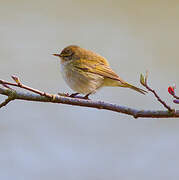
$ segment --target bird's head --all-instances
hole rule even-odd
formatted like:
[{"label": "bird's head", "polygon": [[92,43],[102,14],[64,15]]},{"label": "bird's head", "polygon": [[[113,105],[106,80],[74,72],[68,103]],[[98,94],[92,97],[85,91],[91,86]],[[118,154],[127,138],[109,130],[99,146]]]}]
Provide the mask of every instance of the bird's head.
[{"label": "bird's head", "polygon": [[74,45],[71,45],[67,47],[62,50],[60,54],[52,54],[55,56],[60,57],[60,59],[64,62],[66,61],[78,59],[79,56],[80,58],[81,49],[83,49],[78,46]]}]

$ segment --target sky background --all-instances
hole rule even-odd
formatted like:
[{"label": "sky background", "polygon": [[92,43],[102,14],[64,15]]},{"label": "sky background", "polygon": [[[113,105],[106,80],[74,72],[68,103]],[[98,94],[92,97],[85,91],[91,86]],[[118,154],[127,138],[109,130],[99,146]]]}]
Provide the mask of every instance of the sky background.
[{"label": "sky background", "polygon": [[[168,86],[174,83],[179,86],[178,68],[179,64],[179,20],[179,2],[175,0],[168,1],[164,0],[114,0],[110,1],[106,0],[76,0],[71,1],[53,0],[33,0],[29,1],[17,0],[13,1],[7,0],[0,0],[0,79],[11,81],[10,76],[16,75],[27,85],[49,93],[72,92],[62,79],[59,60],[51,55],[61,51],[64,47],[73,44],[95,51],[108,59],[113,70],[125,80],[135,85],[140,86],[139,80],[140,74],[149,71],[149,85],[156,90],[164,100],[175,108],[179,107],[173,104],[171,96],[167,92]],[[179,178],[179,158],[178,154],[179,144],[179,119],[134,119],[129,116],[109,111],[56,104],[21,101],[14,101],[0,109],[0,179],[7,180],[42,180],[54,179],[73,180],[116,180],[120,179],[127,180],[149,180],[153,179],[160,180],[170,179],[174,180]],[[150,93],[144,96],[128,89],[107,87],[102,89],[90,98],[97,100],[102,100],[139,109],[154,110],[165,110]],[[5,96],[0,96],[0,101],[4,100]]]}]

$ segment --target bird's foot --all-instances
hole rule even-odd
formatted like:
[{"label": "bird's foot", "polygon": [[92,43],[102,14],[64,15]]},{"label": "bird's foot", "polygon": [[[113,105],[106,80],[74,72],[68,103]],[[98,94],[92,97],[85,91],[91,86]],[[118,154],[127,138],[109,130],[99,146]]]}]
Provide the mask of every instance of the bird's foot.
[{"label": "bird's foot", "polygon": [[74,93],[70,95],[68,96],[74,98],[80,93]]},{"label": "bird's foot", "polygon": [[60,96],[70,97],[68,96],[70,96],[69,93],[56,93]]},{"label": "bird's foot", "polygon": [[68,97],[76,98],[76,96],[80,93],[74,93],[70,95],[69,93],[58,93],[58,95]]},{"label": "bird's foot", "polygon": [[58,95],[67,97],[76,98],[88,100],[90,100],[89,97],[90,94],[88,94],[84,96],[79,96],[78,97],[79,93],[72,93],[71,95],[68,93],[58,93]]},{"label": "bird's foot", "polygon": [[89,100],[90,100],[89,97],[90,94],[88,94],[84,96],[78,96],[79,93],[74,93],[69,96],[69,97],[82,99]]},{"label": "bird's foot", "polygon": [[89,97],[90,93],[86,95],[83,97],[83,99],[90,100]]}]

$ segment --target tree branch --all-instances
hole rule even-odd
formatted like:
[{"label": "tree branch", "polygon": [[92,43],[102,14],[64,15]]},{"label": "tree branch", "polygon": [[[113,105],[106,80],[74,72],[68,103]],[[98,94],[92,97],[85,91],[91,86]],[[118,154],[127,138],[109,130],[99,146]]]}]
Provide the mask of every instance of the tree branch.
[{"label": "tree branch", "polygon": [[170,106],[166,104],[166,102],[162,100],[156,92],[156,91],[149,87],[148,82],[148,72],[147,70],[145,77],[141,74],[140,81],[143,86],[149,91],[153,93],[157,100],[167,109],[168,109],[169,112],[174,112],[175,110],[170,107]]},{"label": "tree branch", "polygon": [[[0,94],[8,96],[8,97],[4,102],[0,104],[0,108],[6,105],[11,101],[16,99],[19,100],[35,101],[42,102],[47,102],[65,104],[78,106],[89,107],[99,109],[103,109],[121,113],[133,116],[135,118],[141,117],[142,118],[168,118],[170,117],[175,118],[179,117],[179,110],[175,111],[176,110],[171,109],[171,111],[167,108],[169,110],[163,111],[159,110],[157,111],[139,110],[127,107],[109,103],[101,101],[97,101],[89,100],[78,98],[72,98],[67,96],[69,95],[56,95],[43,92],[24,85],[21,83],[17,77],[13,76],[12,78],[17,83],[12,83],[4,81],[5,80],[0,80],[0,84],[3,84],[4,87],[0,87]],[[21,92],[8,87],[10,86],[14,86],[22,88],[27,90],[30,92]]]}]

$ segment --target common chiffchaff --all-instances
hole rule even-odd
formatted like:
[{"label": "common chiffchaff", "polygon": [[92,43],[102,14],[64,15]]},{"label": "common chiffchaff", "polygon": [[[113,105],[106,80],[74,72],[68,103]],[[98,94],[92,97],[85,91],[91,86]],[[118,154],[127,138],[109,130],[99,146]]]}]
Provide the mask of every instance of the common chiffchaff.
[{"label": "common chiffchaff", "polygon": [[99,89],[100,88],[106,86],[114,86],[125,87],[130,88],[143,94],[147,91],[134,86],[128,83],[122,79],[111,69],[107,60],[103,57],[93,52],[80,47],[75,45],[71,45],[63,49],[61,53],[59,54],[54,54],[52,55],[60,57],[61,61],[61,69],[63,76],[66,82],[70,87],[72,89],[77,93],[71,95],[84,94],[87,99],[90,94],[97,92],[95,91]]}]

